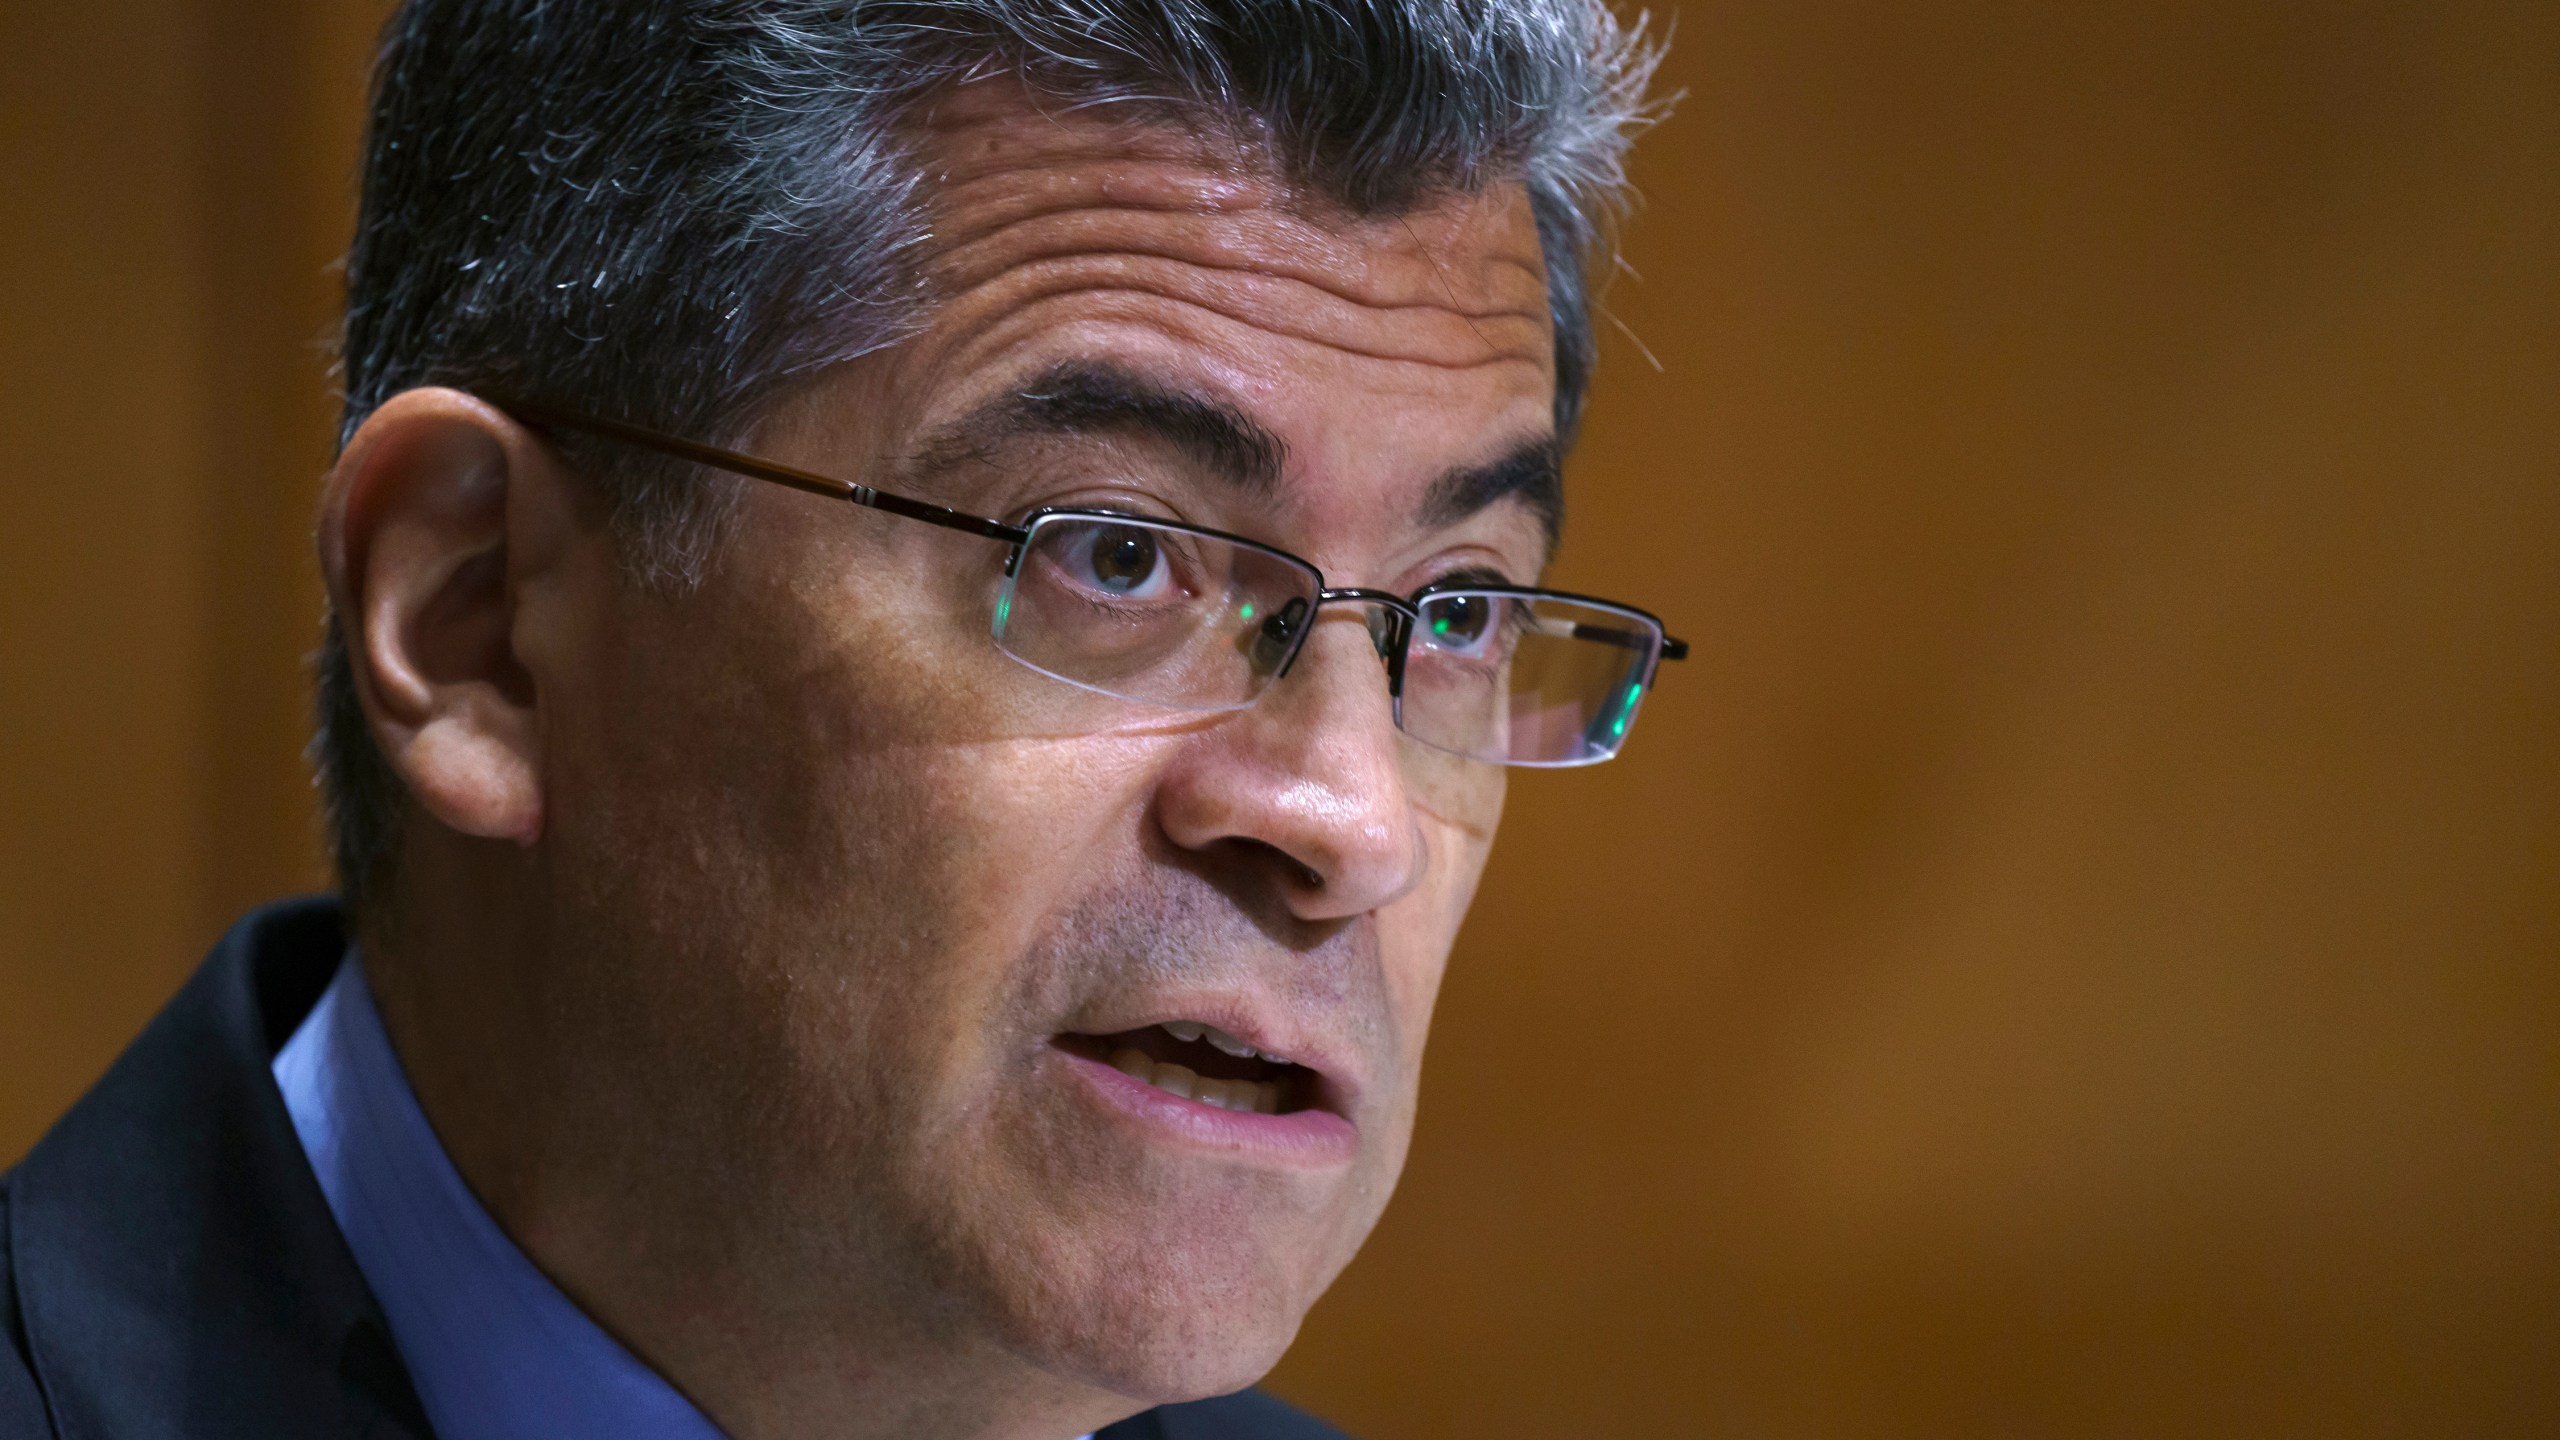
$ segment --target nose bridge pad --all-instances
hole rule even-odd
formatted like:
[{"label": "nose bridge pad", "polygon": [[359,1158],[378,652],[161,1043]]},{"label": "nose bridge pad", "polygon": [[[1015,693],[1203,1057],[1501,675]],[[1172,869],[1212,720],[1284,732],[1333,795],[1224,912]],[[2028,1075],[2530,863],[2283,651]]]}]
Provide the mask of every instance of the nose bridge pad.
[{"label": "nose bridge pad", "polygon": [[1382,605],[1370,603],[1364,618],[1372,644],[1380,658],[1384,660],[1392,654],[1397,638],[1399,615],[1394,611]]},{"label": "nose bridge pad", "polygon": [[1367,626],[1372,643],[1386,671],[1392,708],[1398,725],[1402,724],[1403,681],[1412,616],[1394,606],[1376,601],[1365,601],[1368,605]]},{"label": "nose bridge pad", "polygon": [[1256,628],[1250,641],[1251,657],[1255,666],[1276,679],[1286,676],[1303,647],[1302,636],[1311,607],[1305,597],[1291,597]]}]

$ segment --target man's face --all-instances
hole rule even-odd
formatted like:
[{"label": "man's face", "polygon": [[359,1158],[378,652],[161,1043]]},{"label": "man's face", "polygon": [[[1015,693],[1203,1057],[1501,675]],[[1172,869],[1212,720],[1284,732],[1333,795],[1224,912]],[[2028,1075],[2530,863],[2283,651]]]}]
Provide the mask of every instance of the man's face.
[{"label": "man's face", "polygon": [[[1356,608],[1328,607],[1295,668],[1247,711],[1160,711],[1080,690],[1010,660],[989,638],[1004,546],[895,517],[756,486],[707,585],[678,599],[624,590],[539,670],[563,677],[546,697],[545,812],[564,1005],[587,1016],[576,1072],[617,1110],[572,1144],[678,1213],[667,1264],[707,1269],[767,1307],[860,1331],[871,1313],[1141,1401],[1219,1393],[1259,1377],[1375,1223],[1407,1153],[1425,1034],[1447,954],[1488,852],[1504,793],[1500,769],[1419,748],[1394,729],[1385,672]],[[1546,559],[1551,457],[1552,345],[1541,253],[1523,192],[1507,186],[1378,221],[1335,216],[1178,132],[1048,116],[990,85],[954,97],[927,125],[935,309],[920,335],[791,396],[752,446],[780,461],[1003,518],[1046,504],[1121,507],[1241,533],[1310,558],[1334,585],[1411,590],[1459,572],[1531,583]],[[1189,1100],[1167,1062],[1235,1083]]]}]

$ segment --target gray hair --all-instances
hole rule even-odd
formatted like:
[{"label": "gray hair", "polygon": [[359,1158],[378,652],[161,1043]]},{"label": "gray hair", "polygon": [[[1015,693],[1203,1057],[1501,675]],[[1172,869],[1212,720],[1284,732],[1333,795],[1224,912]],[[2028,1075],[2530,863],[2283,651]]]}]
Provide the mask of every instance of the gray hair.
[{"label": "gray hair", "polygon": [[[357,232],[347,263],[343,436],[396,392],[427,384],[527,394],[734,445],[790,383],[911,334],[931,305],[916,266],[923,179],[901,122],[924,99],[970,80],[1007,73],[1066,106],[1113,105],[1250,144],[1290,186],[1364,216],[1398,214],[1433,196],[1525,182],[1548,264],[1561,442],[1578,423],[1594,351],[1587,272],[1624,195],[1623,154],[1642,122],[1656,47],[1597,0],[629,0],[590,6],[550,0],[409,0],[390,23],[375,79]],[[402,788],[368,735],[335,615],[318,656],[316,761],[342,893],[353,910],[394,847]],[[717,543],[726,487],[663,463],[599,454],[586,466],[607,489],[631,570],[648,584],[690,584]]]}]

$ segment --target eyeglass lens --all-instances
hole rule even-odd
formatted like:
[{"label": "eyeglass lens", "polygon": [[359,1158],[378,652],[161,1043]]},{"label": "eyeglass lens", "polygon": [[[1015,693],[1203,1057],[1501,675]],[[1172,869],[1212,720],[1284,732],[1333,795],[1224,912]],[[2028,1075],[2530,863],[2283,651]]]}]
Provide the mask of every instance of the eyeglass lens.
[{"label": "eyeglass lens", "polygon": [[[1250,705],[1288,662],[1319,596],[1320,575],[1301,561],[1251,545],[1138,518],[1050,515],[1036,520],[997,598],[992,627],[999,648],[1034,669],[1089,690],[1172,708],[1226,711]],[[1512,765],[1567,766],[1607,759],[1625,739],[1660,644],[1660,630],[1646,617],[1602,605],[1497,592],[1451,591],[1425,598],[1406,653],[1398,723],[1417,741],[1468,757]],[[1385,633],[1373,614],[1372,639]]]}]

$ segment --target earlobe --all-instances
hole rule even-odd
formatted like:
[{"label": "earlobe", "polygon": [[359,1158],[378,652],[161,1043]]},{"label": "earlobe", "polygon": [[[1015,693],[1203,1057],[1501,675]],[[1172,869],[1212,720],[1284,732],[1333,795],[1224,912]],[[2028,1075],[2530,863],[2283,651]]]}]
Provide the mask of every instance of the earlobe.
[{"label": "earlobe", "polygon": [[429,388],[399,394],[367,417],[326,483],[319,540],[331,602],[344,621],[350,662],[374,742],[429,816],[460,834],[529,844],[540,836],[543,823],[538,679],[516,647],[529,579],[558,549],[558,536],[542,532],[554,510],[525,493],[560,484],[556,469],[534,440],[501,413],[462,392]]}]

